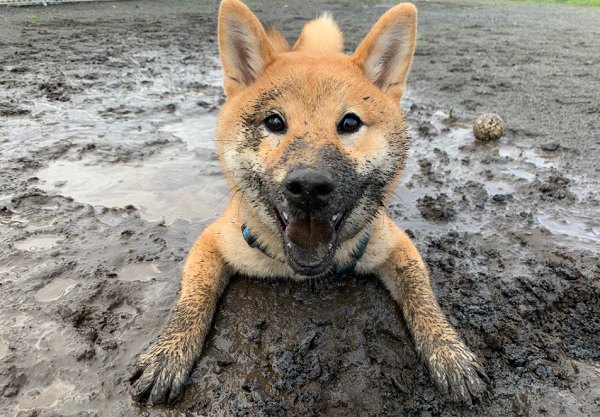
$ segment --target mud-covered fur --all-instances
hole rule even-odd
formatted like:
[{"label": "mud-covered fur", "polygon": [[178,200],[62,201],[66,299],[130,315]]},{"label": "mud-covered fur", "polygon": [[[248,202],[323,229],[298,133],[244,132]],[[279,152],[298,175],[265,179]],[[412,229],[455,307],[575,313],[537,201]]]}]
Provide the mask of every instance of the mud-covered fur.
[{"label": "mud-covered fur", "polygon": [[[328,14],[307,24],[292,49],[281,34],[273,29],[266,30],[246,6],[237,0],[222,0],[219,16],[219,42],[227,100],[222,109],[216,133],[221,164],[234,194],[224,214],[203,232],[192,248],[184,266],[180,296],[170,322],[158,340],[133,363],[133,395],[138,401],[156,404],[176,400],[181,394],[186,380],[202,350],[218,299],[234,272],[257,277],[287,277],[298,281],[334,273],[336,265],[348,265],[364,237],[371,236],[366,251],[355,267],[355,272],[377,274],[400,306],[419,353],[428,368],[434,385],[455,400],[468,402],[486,393],[485,374],[475,355],[465,345],[447,321],[432,292],[427,269],[414,245],[389,217],[385,207],[405,165],[407,140],[404,118],[400,105],[416,41],[416,10],[412,4],[398,4],[383,15],[351,56],[343,55],[343,35]],[[249,246],[241,234],[242,225],[248,227],[262,250]]]}]

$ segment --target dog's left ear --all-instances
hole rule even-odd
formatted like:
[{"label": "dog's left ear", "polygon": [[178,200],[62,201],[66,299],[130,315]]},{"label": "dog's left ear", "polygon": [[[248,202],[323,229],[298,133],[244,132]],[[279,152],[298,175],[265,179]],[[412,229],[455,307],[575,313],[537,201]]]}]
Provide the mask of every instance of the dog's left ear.
[{"label": "dog's left ear", "polygon": [[220,7],[218,21],[218,37],[220,54],[224,72],[224,88],[227,95],[232,96],[255,81],[265,68],[273,59],[274,51],[263,26],[257,18],[244,3],[238,0],[223,0]]},{"label": "dog's left ear", "polygon": [[402,3],[388,10],[378,21],[357,48],[352,57],[358,65],[362,67],[366,75],[378,88],[398,101],[404,93],[406,81],[414,52],[416,39],[416,20],[417,12],[415,6],[410,3]]}]

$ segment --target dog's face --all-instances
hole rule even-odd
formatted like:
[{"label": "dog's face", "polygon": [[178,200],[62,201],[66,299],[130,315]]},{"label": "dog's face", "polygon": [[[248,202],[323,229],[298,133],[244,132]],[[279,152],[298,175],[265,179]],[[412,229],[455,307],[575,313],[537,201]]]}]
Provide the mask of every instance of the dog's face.
[{"label": "dog's face", "polygon": [[351,57],[341,54],[342,44],[341,32],[328,16],[309,22],[292,50],[277,32],[267,34],[254,15],[238,0],[229,0],[222,3],[219,19],[219,42],[225,75],[225,87],[228,98],[221,113],[217,133],[221,161],[232,188],[243,195],[242,201],[259,221],[280,237],[289,264],[298,274],[312,276],[324,273],[331,268],[336,250],[340,244],[363,230],[382,208],[395,185],[404,166],[407,146],[404,118],[399,105],[414,48],[415,32],[415,11],[412,5],[397,6],[384,15]]}]

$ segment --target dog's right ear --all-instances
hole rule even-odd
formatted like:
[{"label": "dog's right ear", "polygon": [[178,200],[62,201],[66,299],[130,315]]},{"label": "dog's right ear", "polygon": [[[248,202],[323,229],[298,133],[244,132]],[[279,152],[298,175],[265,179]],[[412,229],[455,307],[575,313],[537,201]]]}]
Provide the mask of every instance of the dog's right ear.
[{"label": "dog's right ear", "polygon": [[254,82],[272,60],[274,55],[274,51],[263,26],[257,18],[244,3],[238,0],[222,0],[218,20],[218,39],[221,59],[224,72],[224,88],[227,96],[232,96]]},{"label": "dog's right ear", "polygon": [[409,3],[402,3],[388,10],[378,21],[364,39],[358,46],[353,55],[355,62],[362,67],[366,75],[374,85],[399,102],[405,90],[405,85],[415,48],[416,34],[416,18],[417,12],[415,6]]}]

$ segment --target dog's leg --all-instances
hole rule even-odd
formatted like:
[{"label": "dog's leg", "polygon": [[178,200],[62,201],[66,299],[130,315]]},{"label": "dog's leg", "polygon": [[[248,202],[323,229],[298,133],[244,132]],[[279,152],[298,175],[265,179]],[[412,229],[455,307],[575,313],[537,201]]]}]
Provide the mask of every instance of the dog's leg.
[{"label": "dog's leg", "polygon": [[487,377],[477,358],[464,343],[449,323],[441,310],[430,285],[428,272],[416,248],[408,236],[390,221],[391,235],[393,240],[392,249],[388,259],[380,268],[379,275],[394,299],[400,306],[415,343],[417,351],[424,361],[437,388],[443,393],[448,395],[452,400],[470,402],[472,397],[480,397],[487,392]]},{"label": "dog's leg", "polygon": [[201,352],[206,334],[208,333],[218,299],[226,286],[229,278],[224,266],[223,260],[218,250],[218,228],[210,227],[198,239],[189,253],[183,270],[180,296],[168,325],[156,342],[144,353],[139,356],[134,363],[132,375],[133,397],[140,402],[148,401],[152,405],[176,400],[181,394],[190,372]]}]

